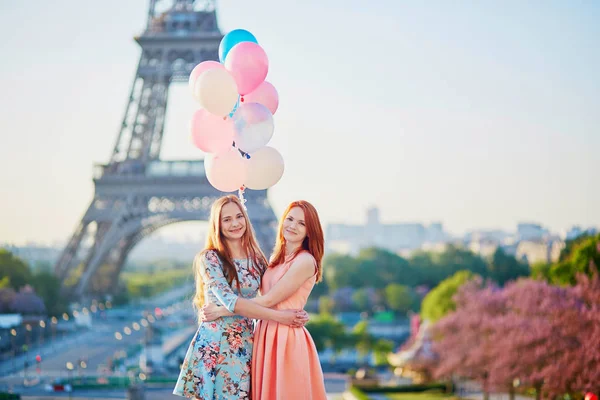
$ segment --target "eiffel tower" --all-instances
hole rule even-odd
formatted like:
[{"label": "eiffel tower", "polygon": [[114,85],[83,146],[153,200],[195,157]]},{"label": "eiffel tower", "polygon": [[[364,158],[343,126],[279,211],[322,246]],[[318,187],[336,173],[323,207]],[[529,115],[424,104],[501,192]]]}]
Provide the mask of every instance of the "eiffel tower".
[{"label": "eiffel tower", "polygon": [[[166,161],[159,158],[163,135],[170,83],[187,81],[192,68],[203,60],[218,60],[218,47],[223,36],[218,27],[214,0],[150,0],[147,25],[142,35],[135,38],[142,51],[126,110],[109,163],[95,166],[94,176],[95,192],[93,199],[57,262],[55,270],[63,285],[63,289],[75,299],[114,293],[117,288],[118,278],[128,254],[137,243],[161,227],[183,221],[207,221],[213,200],[224,194],[211,187],[205,175],[203,160],[185,161]],[[267,198],[267,190],[245,192],[246,205],[262,249],[268,254],[274,243],[276,218]]]}]

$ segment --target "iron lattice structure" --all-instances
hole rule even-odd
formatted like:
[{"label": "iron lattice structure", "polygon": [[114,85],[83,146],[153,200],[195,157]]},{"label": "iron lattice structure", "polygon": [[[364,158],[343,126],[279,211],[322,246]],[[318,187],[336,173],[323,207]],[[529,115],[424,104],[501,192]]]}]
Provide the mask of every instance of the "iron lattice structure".
[{"label": "iron lattice structure", "polygon": [[[55,271],[67,292],[78,298],[114,293],[117,286],[118,278],[128,254],[139,241],[163,226],[184,221],[207,221],[213,200],[224,194],[212,187],[206,179],[203,160],[185,161],[164,161],[159,158],[164,129],[170,83],[186,82],[193,67],[204,60],[218,60],[218,46],[223,36],[218,27],[214,1],[174,0],[150,0],[147,26],[142,35],[135,38],[142,51],[121,127],[108,165],[96,165],[94,173],[95,194],[93,199],[57,262]],[[275,238],[276,218],[264,191],[246,191],[247,208],[261,246],[267,252],[271,249]]]}]

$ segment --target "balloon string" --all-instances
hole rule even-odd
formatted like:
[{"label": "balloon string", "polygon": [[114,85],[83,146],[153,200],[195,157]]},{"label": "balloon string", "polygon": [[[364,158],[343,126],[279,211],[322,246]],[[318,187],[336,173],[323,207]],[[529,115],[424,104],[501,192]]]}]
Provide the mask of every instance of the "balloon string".
[{"label": "balloon string", "polygon": [[245,204],[247,201],[244,196],[245,186],[242,185],[239,189],[238,192],[238,196],[245,210],[247,211]]},{"label": "balloon string", "polygon": [[236,147],[235,142],[235,140],[232,145],[232,146],[238,150],[243,158],[249,159],[251,158],[250,154],[247,153],[240,149]]}]

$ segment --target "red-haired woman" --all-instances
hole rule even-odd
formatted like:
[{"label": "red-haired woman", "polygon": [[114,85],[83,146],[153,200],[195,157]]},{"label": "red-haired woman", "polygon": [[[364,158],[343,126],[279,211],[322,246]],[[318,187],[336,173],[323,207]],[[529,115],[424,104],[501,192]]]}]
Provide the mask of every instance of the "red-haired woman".
[{"label": "red-haired woman", "polygon": [[[252,398],[256,400],[326,400],[326,395],[322,371],[315,345],[308,331],[303,327],[291,327],[272,320],[260,320],[255,330],[251,372],[252,390]],[[303,309],[314,285],[322,279],[322,268],[321,263],[324,251],[324,236],[317,211],[310,203],[301,200],[293,202],[288,206],[279,225],[277,241],[270,263],[263,276],[261,284],[261,296],[248,301],[277,310]],[[225,314],[216,308],[209,306],[204,309],[204,317],[209,321]],[[246,315],[242,310],[235,307],[235,313]]]}]

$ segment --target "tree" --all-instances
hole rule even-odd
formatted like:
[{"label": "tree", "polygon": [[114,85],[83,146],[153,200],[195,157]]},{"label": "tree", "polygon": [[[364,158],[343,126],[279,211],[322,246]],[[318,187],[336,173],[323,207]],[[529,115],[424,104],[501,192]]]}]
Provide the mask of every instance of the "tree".
[{"label": "tree", "polygon": [[326,256],[323,261],[323,272],[328,285],[329,289],[334,290],[343,287],[360,287],[360,285],[356,285],[356,281],[359,277],[358,270],[358,263],[356,259],[351,256],[338,254],[334,253]]},{"label": "tree", "polygon": [[410,288],[408,286],[392,283],[385,287],[385,294],[386,302],[389,308],[394,311],[398,313],[405,314],[410,310],[413,303],[413,295]]},{"label": "tree", "polygon": [[334,304],[334,303],[331,297],[327,296],[321,296],[319,299],[319,313],[322,314],[331,314],[333,310]]},{"label": "tree", "polygon": [[375,366],[380,366],[389,365],[388,356],[394,349],[394,344],[392,341],[381,339],[379,339],[374,345],[373,349],[375,361]]},{"label": "tree", "polygon": [[4,287],[0,289],[0,314],[12,312],[12,304],[16,294],[15,290],[11,287]]},{"label": "tree", "polygon": [[45,314],[46,312],[45,306],[43,301],[35,292],[31,286],[25,285],[14,297],[10,306],[10,308],[13,312],[26,315],[35,315],[37,316]]},{"label": "tree", "polygon": [[592,275],[591,264],[600,265],[600,234],[593,236],[582,236],[572,241],[568,242],[566,248],[562,251],[558,262],[552,265],[548,273],[550,282],[556,284],[564,284],[575,285],[577,280],[576,276],[579,272],[590,276]]},{"label": "tree", "polygon": [[359,354],[363,357],[363,361],[365,361],[364,359],[372,349],[376,340],[373,337],[368,331],[368,321],[362,320],[355,325],[352,332],[355,346]]},{"label": "tree", "polygon": [[410,265],[419,273],[418,285],[425,285],[432,287],[437,285],[444,280],[461,270],[467,270],[486,278],[488,274],[487,264],[482,258],[468,250],[457,247],[453,245],[449,245],[442,253],[431,253],[420,251],[415,252],[410,259]]},{"label": "tree", "polygon": [[361,250],[357,256],[358,266],[358,275],[353,281],[354,283],[352,287],[357,288],[368,286],[373,288],[382,289],[391,282],[400,282],[407,285],[415,285],[418,281],[416,273],[407,260],[401,257],[396,254],[386,250],[372,247]]},{"label": "tree", "polygon": [[350,287],[344,287],[338,289],[331,294],[331,297],[333,301],[333,307],[336,311],[341,312],[351,311],[353,307],[352,296],[355,290]]},{"label": "tree", "polygon": [[514,257],[505,253],[499,246],[494,253],[491,261],[488,267],[489,271],[489,277],[500,285],[504,285],[506,282],[514,280],[520,277],[525,277],[530,275],[529,267],[525,264],[520,262]]},{"label": "tree", "polygon": [[469,271],[458,271],[452,276],[443,281],[426,295],[422,303],[421,314],[422,318],[430,321],[435,322],[451,311],[455,310],[455,305],[453,297],[461,286],[466,282],[473,278],[473,274]]},{"label": "tree", "polygon": [[24,286],[32,281],[32,273],[28,266],[25,262],[8,251],[4,249],[0,249],[0,277],[8,277],[11,287],[17,291]]},{"label": "tree", "polygon": [[35,292],[41,297],[45,305],[48,315],[53,316],[59,315],[67,311],[68,302],[61,292],[61,282],[53,273],[43,270],[35,275],[33,279],[33,287],[35,288]]},{"label": "tree", "polygon": [[544,262],[536,262],[530,266],[530,273],[531,277],[537,280],[545,280],[550,282],[550,272],[551,264]]},{"label": "tree", "polygon": [[598,345],[600,341],[600,279],[597,266],[592,260],[590,264],[591,275],[581,274],[577,276],[577,284],[574,289],[576,293],[582,301],[581,321],[579,356],[577,357],[581,370],[574,386],[584,392],[589,392],[600,393],[600,349]]},{"label": "tree", "polygon": [[352,300],[358,311],[367,311],[371,309],[372,305],[367,292],[366,288],[362,288],[355,291],[352,296]]},{"label": "tree", "polygon": [[506,390],[514,396],[513,382],[517,379],[526,387],[534,387],[538,399],[544,394],[553,397],[565,394],[575,396],[585,390],[597,391],[600,380],[598,339],[600,335],[600,282],[597,275],[579,274],[577,286],[553,286],[544,281],[523,279],[507,284],[504,289],[491,286],[479,289],[477,280],[471,280],[461,287],[455,297],[456,311],[447,315],[434,325],[435,350],[439,357],[439,362],[435,372],[437,376],[449,376],[455,374],[482,382],[485,393],[492,389]]},{"label": "tree", "polygon": [[311,319],[306,325],[307,330],[309,331],[318,351],[322,351],[328,348],[330,348],[337,352],[343,348],[348,346],[348,336],[345,331],[345,327],[342,323],[332,316],[328,314],[321,314]]},{"label": "tree", "polygon": [[456,311],[445,316],[434,325],[433,336],[436,340],[433,345],[434,351],[438,356],[438,361],[433,371],[435,377],[449,377],[453,375],[457,375],[475,380],[482,384],[485,399],[489,399],[489,393],[492,388],[490,377],[491,364],[496,354],[496,347],[490,338],[494,334],[496,325],[494,319],[505,312],[505,297],[496,287],[490,286],[483,288],[481,277],[464,281],[457,292],[455,298]]},{"label": "tree", "polygon": [[504,291],[508,312],[496,321],[496,331],[491,340],[498,350],[496,356],[491,364],[492,374],[495,381],[508,382],[518,378],[521,382],[536,389],[537,399],[541,397],[543,390],[552,396],[572,392],[577,379],[581,372],[580,348],[582,330],[586,328],[582,320],[582,303],[572,287],[560,287],[550,285],[546,282],[527,279],[508,284]]},{"label": "tree", "polygon": [[316,284],[310,294],[309,299],[317,299],[320,297],[329,293],[329,288],[325,276],[324,279],[320,282]]}]

